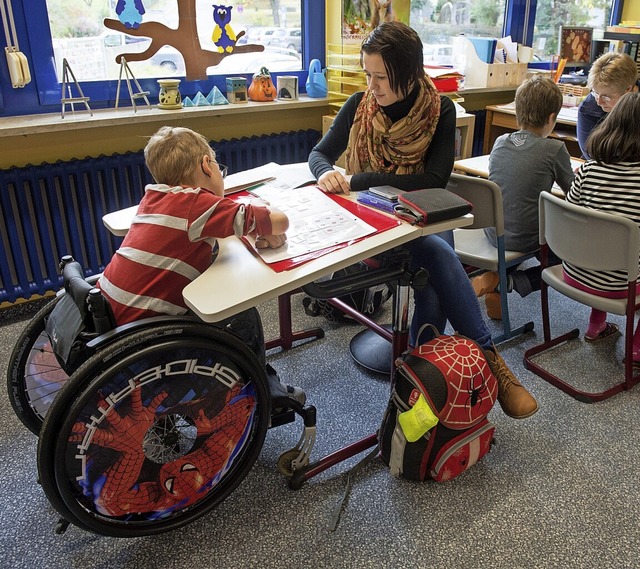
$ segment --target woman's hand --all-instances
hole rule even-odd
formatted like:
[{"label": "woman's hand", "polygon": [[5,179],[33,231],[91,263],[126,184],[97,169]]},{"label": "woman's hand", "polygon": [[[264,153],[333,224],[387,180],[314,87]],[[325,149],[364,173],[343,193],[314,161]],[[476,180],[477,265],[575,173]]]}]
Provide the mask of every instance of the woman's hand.
[{"label": "woman's hand", "polygon": [[268,248],[276,249],[282,246],[286,243],[286,234],[282,234],[278,235],[262,235],[257,237],[255,241],[255,245],[257,249],[261,249]]},{"label": "woman's hand", "polygon": [[350,184],[351,176],[346,176],[335,170],[329,170],[321,175],[317,182],[317,186],[326,192],[331,193],[339,193],[350,194]]}]

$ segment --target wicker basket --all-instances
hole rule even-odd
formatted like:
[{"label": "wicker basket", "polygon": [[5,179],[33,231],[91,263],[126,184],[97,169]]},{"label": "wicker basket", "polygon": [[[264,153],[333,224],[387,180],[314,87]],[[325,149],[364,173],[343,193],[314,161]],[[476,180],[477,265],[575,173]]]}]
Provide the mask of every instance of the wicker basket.
[{"label": "wicker basket", "polygon": [[557,84],[563,95],[569,96],[580,97],[585,97],[589,94],[590,90],[587,86],[583,86],[568,84]]}]

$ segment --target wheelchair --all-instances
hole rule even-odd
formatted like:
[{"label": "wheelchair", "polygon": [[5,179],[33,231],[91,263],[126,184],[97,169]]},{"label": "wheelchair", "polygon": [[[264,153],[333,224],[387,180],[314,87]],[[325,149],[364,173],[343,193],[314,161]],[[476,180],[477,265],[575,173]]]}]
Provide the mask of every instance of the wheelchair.
[{"label": "wheelchair", "polygon": [[64,289],[31,320],[16,343],[8,370],[8,396],[19,419],[38,437],[37,456],[38,477],[46,496],[61,517],[55,531],[62,534],[70,523],[94,533],[116,537],[152,535],[176,529],[211,511],[236,489],[252,467],[261,450],[268,429],[303,418],[304,428],[297,446],[281,455],[277,468],[288,477],[308,464],[315,439],[316,408],[283,396],[270,395],[268,372],[251,349],[233,332],[190,316],[159,316],[116,327],[108,302],[95,286],[98,276],[85,279],[81,266],[68,255],[61,260]]}]

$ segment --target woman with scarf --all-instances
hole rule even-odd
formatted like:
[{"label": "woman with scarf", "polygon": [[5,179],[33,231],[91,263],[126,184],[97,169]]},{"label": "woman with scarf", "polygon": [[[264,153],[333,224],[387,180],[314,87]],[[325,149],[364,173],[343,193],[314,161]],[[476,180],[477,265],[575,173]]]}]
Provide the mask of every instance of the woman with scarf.
[{"label": "woman with scarf", "polygon": [[[360,61],[367,79],[367,90],[353,94],[338,112],[331,127],[309,156],[309,166],[322,190],[332,193],[347,193],[367,189],[372,186],[389,185],[408,191],[425,188],[446,187],[453,167],[456,114],[454,105],[448,97],[440,96],[431,81],[424,72],[421,39],[414,30],[401,22],[385,22],[374,29],[362,43]],[[484,349],[499,386],[499,403],[506,414],[514,418],[527,418],[538,410],[537,402],[520,383],[497,352],[470,282],[453,248],[452,231],[416,239],[405,246],[411,255],[412,268],[423,267],[429,272],[429,284],[421,290],[414,291],[414,311],[410,332],[410,341],[413,346],[429,341],[431,333],[427,327],[418,339],[417,332],[424,323],[431,323],[442,333],[448,320],[456,331],[476,341]],[[346,149],[346,176],[334,169],[333,165]]]}]

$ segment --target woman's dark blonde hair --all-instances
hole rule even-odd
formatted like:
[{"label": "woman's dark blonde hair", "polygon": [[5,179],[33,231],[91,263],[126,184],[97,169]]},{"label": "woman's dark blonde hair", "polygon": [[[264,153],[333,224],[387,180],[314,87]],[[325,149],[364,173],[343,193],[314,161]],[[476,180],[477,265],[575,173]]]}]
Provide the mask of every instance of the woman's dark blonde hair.
[{"label": "woman's dark blonde hair", "polygon": [[591,133],[587,141],[587,153],[598,162],[610,164],[622,162],[640,162],[640,93],[632,92],[623,95],[613,109],[608,113],[606,117]]},{"label": "woman's dark blonde hair", "polygon": [[417,32],[407,25],[398,21],[382,23],[373,30],[361,44],[360,64],[363,65],[362,54],[379,54],[383,60],[391,89],[405,98],[413,87],[425,74],[423,64],[423,44]]},{"label": "woman's dark blonde hair", "polygon": [[523,83],[518,88],[515,96],[516,118],[518,125],[522,128],[532,127],[537,128],[541,128],[545,126],[551,114],[558,114],[562,107],[563,99],[562,93],[559,88],[550,78],[540,75],[534,75]]},{"label": "woman's dark blonde hair", "polygon": [[194,181],[196,170],[200,168],[203,156],[207,154],[215,158],[215,154],[205,137],[187,128],[163,126],[149,140],[144,150],[145,162],[156,183],[171,186],[188,185]]},{"label": "woman's dark blonde hair", "polygon": [[613,52],[608,52],[599,57],[593,64],[589,73],[587,84],[589,88],[597,90],[603,87],[610,87],[622,94],[635,84],[638,79],[638,71],[635,61],[628,55],[623,53]]}]

